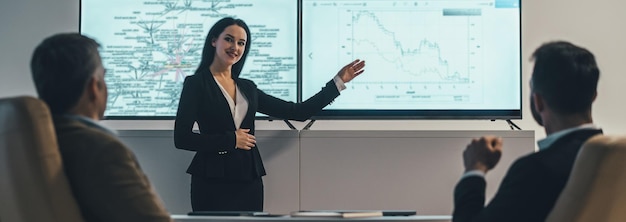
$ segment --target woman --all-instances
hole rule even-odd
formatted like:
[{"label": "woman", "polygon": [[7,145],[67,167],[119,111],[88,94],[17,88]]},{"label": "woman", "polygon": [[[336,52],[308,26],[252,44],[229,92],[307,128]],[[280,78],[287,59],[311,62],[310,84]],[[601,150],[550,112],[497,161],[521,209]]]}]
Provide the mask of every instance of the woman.
[{"label": "woman", "polygon": [[[266,174],[254,136],[255,113],[258,112],[283,119],[306,120],[331,102],[339,95],[339,88],[346,88],[342,84],[348,82],[363,72],[364,61],[356,60],[342,68],[334,79],[328,82],[320,92],[302,103],[288,102],[266,94],[257,88],[253,81],[238,78],[250,48],[249,40],[250,32],[248,26],[241,19],[222,18],[210,29],[205,42],[201,63],[195,73],[185,79],[175,123],[174,141],[177,148],[196,152],[187,172],[192,175],[191,190],[192,211],[263,211],[263,185],[261,177]],[[193,133],[192,128],[197,121],[200,133]]]}]

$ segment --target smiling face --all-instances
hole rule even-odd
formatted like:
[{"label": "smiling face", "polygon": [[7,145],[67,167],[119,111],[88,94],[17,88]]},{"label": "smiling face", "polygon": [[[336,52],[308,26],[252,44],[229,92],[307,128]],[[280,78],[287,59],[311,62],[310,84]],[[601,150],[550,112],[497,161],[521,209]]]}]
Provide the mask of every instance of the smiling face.
[{"label": "smiling face", "polygon": [[244,29],[237,25],[230,25],[216,38],[212,40],[212,46],[216,49],[213,62],[222,65],[227,66],[231,66],[239,61],[244,53],[245,47],[247,43],[247,35]]}]

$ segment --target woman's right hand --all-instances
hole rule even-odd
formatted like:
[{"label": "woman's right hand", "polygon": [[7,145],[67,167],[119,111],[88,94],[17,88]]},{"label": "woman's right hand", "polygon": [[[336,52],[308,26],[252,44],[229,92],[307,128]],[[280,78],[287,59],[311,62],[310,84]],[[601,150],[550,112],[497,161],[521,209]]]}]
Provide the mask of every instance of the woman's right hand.
[{"label": "woman's right hand", "polygon": [[348,64],[341,69],[339,71],[337,74],[345,84],[349,82],[357,76],[364,72],[365,62],[365,61],[358,59],[357,59],[352,62]]},{"label": "woman's right hand", "polygon": [[255,136],[250,134],[249,133],[250,129],[238,129],[236,132],[236,148],[245,150],[249,150],[253,147],[254,147],[256,143]]}]

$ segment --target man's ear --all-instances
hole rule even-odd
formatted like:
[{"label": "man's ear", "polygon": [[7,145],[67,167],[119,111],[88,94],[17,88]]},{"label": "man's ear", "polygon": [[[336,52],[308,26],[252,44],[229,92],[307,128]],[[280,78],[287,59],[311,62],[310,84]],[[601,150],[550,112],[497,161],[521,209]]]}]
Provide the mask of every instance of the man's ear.
[{"label": "man's ear", "polygon": [[595,91],[592,99],[592,103],[593,101],[594,103],[597,96],[597,91]]},{"label": "man's ear", "polygon": [[532,93],[532,95],[534,102],[534,109],[538,112],[542,112],[546,107],[545,101],[541,95],[536,93]]},{"label": "man's ear", "polygon": [[98,78],[92,77],[94,78],[90,78],[90,79],[88,82],[85,90],[90,101],[95,101],[99,95],[99,93],[101,86],[99,86],[100,82],[96,79]]}]

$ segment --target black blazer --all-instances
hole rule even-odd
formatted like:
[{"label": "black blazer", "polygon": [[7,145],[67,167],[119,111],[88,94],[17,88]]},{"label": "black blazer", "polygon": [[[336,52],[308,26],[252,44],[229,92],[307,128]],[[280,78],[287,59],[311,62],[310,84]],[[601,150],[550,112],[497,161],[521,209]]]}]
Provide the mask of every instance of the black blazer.
[{"label": "black blazer", "polygon": [[516,221],[525,222],[544,221],[551,210],[567,181],[577,155],[583,143],[589,138],[597,134],[601,134],[602,130],[585,129],[572,132],[557,140],[547,149],[528,155],[517,160],[510,168],[504,178],[495,196],[486,207],[484,206],[486,181],[482,177],[470,176],[463,179],[455,186],[453,222],[479,221],[483,222],[490,221],[498,222],[505,221]]},{"label": "black blazer", "polygon": [[[236,141],[234,121],[227,101],[214,78],[210,72],[196,74],[186,77],[180,99],[175,123],[174,140],[176,148],[197,152],[186,172],[193,175],[202,175],[212,178],[224,178],[248,180],[258,178],[266,174],[257,146],[249,150],[235,149]],[[255,134],[255,115],[257,111],[267,115],[283,119],[289,119],[303,121],[309,118],[334,100],[340,94],[333,80],[329,81],[321,91],[307,100],[301,103],[288,102],[269,95],[258,89],[252,81],[235,77],[236,84],[249,103],[248,111],[240,127],[244,129],[250,129],[251,134]],[[192,126],[197,122],[200,133],[192,133]]]}]

